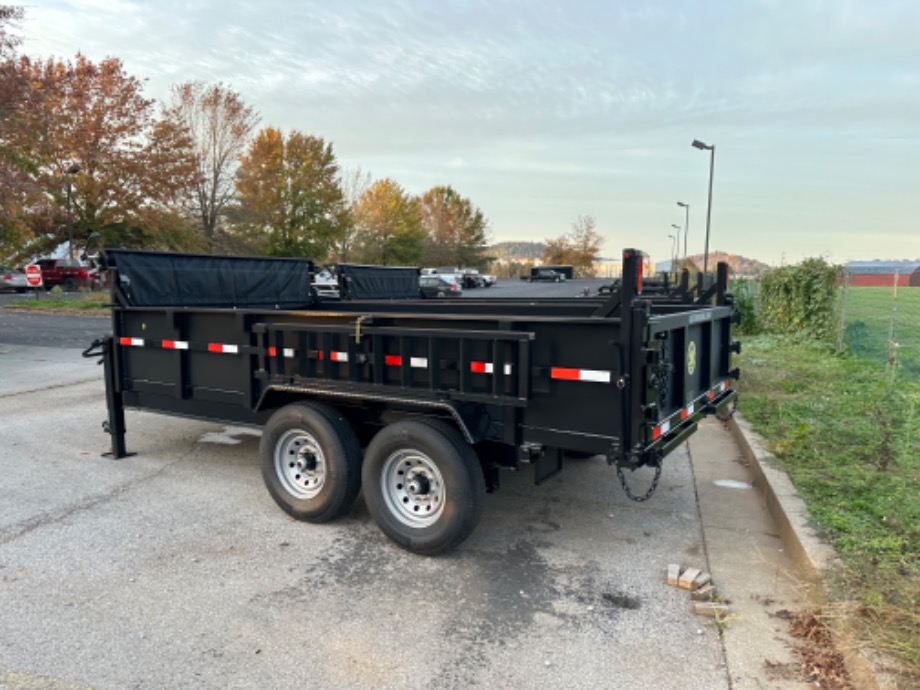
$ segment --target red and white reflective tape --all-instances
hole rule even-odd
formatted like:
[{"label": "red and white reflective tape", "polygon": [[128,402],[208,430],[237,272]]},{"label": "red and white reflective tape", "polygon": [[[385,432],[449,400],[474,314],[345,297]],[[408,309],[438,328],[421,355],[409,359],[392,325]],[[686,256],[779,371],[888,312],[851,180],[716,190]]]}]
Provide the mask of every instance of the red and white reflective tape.
[{"label": "red and white reflective tape", "polygon": [[[471,361],[471,371],[475,373],[494,374],[494,364],[490,362],[485,362]],[[512,371],[512,364],[504,364],[504,371],[505,375],[510,375]]]},{"label": "red and white reflective tape", "polygon": [[182,350],[189,350],[189,343],[185,341],[163,340],[161,344],[163,349]]},{"label": "red and white reflective tape", "polygon": [[603,370],[593,370],[569,368],[553,367],[551,370],[551,378],[559,380],[581,381],[607,383],[611,383],[611,372]]},{"label": "red and white reflective tape", "polygon": [[[286,358],[294,358],[294,350],[291,348],[283,348],[283,356]],[[269,347],[268,353],[270,357],[277,357],[277,347]]]},{"label": "red and white reflective tape", "polygon": [[144,347],[144,340],[139,338],[123,337],[119,337],[119,344],[124,346]]},{"label": "red and white reflective tape", "polygon": [[348,352],[333,351],[329,351],[329,360],[336,362],[348,362]]},{"label": "red and white reflective tape", "polygon": [[[385,355],[384,362],[386,366],[402,366],[403,363],[403,359],[401,355]],[[410,357],[409,362],[411,368],[428,368],[428,359],[420,357]]]},{"label": "red and white reflective tape", "polygon": [[209,343],[207,348],[209,352],[229,354],[238,354],[240,346],[232,344]]},{"label": "red and white reflective tape", "polygon": [[652,437],[653,441],[657,441],[662,435],[666,435],[670,430],[671,426],[670,424],[670,420],[666,420],[660,424],[653,429]]},{"label": "red and white reflective tape", "polygon": [[687,407],[682,409],[680,413],[680,418],[682,422],[694,414],[695,410],[695,403],[690,403]]}]

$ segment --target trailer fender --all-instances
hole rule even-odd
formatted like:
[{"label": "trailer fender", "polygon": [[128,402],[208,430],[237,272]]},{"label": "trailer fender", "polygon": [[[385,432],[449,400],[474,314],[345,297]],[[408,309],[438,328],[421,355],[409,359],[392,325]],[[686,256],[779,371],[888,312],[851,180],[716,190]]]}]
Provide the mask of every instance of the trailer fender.
[{"label": "trailer fender", "polygon": [[298,400],[319,400],[334,404],[336,400],[345,402],[372,401],[387,404],[397,409],[424,412],[438,411],[442,414],[451,418],[468,444],[476,444],[486,439],[491,422],[482,405],[448,400],[433,400],[404,396],[373,394],[308,386],[292,385],[271,385],[266,388],[255,407],[255,411],[260,412],[275,409]]}]

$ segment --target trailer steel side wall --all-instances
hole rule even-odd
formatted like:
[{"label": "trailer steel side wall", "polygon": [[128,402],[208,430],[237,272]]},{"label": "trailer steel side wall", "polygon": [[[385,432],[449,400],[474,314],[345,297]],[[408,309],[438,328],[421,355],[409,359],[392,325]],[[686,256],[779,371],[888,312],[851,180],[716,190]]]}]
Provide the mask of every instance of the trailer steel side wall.
[{"label": "trailer steel side wall", "polygon": [[[601,454],[618,467],[660,466],[663,457],[693,433],[700,418],[733,401],[731,353],[740,347],[730,339],[734,314],[727,286],[727,266],[720,264],[718,282],[707,290],[688,291],[686,275],[676,290],[645,298],[641,292],[641,252],[625,251],[623,280],[608,296],[585,299],[321,302],[309,289],[312,272],[294,262],[274,264],[264,258],[248,263],[237,258],[157,256],[110,250],[107,267],[112,273],[113,335],[101,348],[106,370],[109,433],[115,457],[126,455],[123,407],[236,423],[263,426],[272,414],[291,405],[322,403],[321,415],[340,434],[355,432],[365,441],[395,420],[442,418],[478,451],[484,473],[533,461],[538,483],[561,469],[563,453]],[[172,305],[163,284],[181,285],[186,274],[202,263],[227,285],[254,286],[209,296],[198,278],[194,296],[185,303],[179,286]],[[285,286],[284,308],[270,308],[273,284]],[[136,273],[162,265],[164,278]],[[247,292],[267,288],[251,297],[255,308],[246,307]],[[211,299],[236,306],[201,306]],[[312,468],[312,456],[301,460]]]}]

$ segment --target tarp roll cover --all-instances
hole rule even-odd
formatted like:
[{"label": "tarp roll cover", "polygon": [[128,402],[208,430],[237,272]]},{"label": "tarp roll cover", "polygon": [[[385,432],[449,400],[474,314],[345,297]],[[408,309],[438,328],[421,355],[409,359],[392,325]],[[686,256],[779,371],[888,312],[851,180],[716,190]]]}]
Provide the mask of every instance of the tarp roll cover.
[{"label": "tarp roll cover", "polygon": [[247,257],[106,249],[103,253],[106,264],[117,268],[121,290],[131,306],[177,306],[200,307],[276,308],[286,309],[307,307],[313,304],[311,286],[312,262],[305,259]]},{"label": "tarp roll cover", "polygon": [[419,269],[415,267],[392,267],[344,264],[339,264],[338,269],[344,283],[346,297],[353,300],[372,299],[420,299],[419,279]]}]

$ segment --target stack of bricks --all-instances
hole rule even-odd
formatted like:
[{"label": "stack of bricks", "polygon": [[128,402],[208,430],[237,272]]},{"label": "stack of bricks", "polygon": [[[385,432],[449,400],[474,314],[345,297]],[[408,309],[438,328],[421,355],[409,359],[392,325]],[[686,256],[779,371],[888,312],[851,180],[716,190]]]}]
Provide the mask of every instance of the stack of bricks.
[{"label": "stack of bricks", "polygon": [[709,573],[693,567],[682,568],[679,564],[669,564],[667,572],[667,584],[688,590],[693,601],[693,614],[714,617],[721,617],[728,613],[729,608],[727,603],[719,596]]}]

